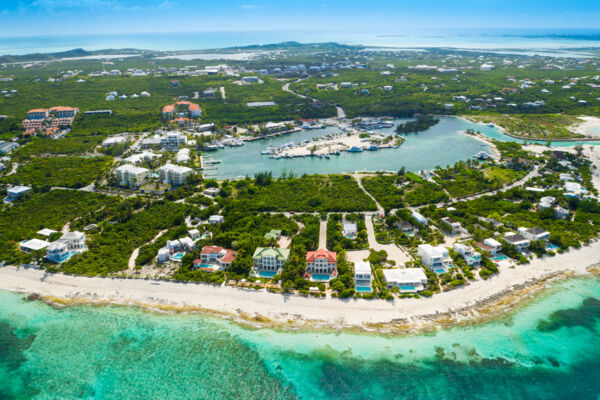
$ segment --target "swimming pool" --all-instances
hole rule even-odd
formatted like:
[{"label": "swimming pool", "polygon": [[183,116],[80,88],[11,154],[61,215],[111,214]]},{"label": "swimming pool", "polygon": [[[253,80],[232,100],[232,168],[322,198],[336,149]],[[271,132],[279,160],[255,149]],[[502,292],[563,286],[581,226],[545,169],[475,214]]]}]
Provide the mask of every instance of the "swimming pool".
[{"label": "swimming pool", "polygon": [[330,275],[328,274],[316,274],[312,275],[312,277],[313,280],[325,281],[329,281],[330,279]]},{"label": "swimming pool", "polygon": [[413,286],[400,286],[400,289],[403,291],[415,291],[415,287]]},{"label": "swimming pool", "polygon": [[356,287],[356,292],[370,292],[372,291],[370,287]]},{"label": "swimming pool", "polygon": [[549,244],[546,246],[546,250],[554,250],[559,248],[560,246],[553,244]]},{"label": "swimming pool", "polygon": [[259,271],[258,275],[259,275],[260,277],[271,278],[276,275],[276,271]]},{"label": "swimming pool", "polygon": [[507,260],[508,260],[508,257],[504,255],[498,255],[500,256],[493,257],[492,260],[496,262]]},{"label": "swimming pool", "polygon": [[436,269],[434,269],[434,272],[438,274],[442,274],[448,272],[444,269],[440,268]]},{"label": "swimming pool", "polygon": [[185,255],[185,253],[180,253],[182,252],[178,253],[177,253],[170,257],[171,260],[175,261],[180,262]]}]

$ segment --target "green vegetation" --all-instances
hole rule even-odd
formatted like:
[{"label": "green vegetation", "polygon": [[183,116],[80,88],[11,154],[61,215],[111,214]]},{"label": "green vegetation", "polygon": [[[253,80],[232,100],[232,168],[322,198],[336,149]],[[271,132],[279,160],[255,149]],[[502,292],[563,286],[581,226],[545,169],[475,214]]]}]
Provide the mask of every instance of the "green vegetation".
[{"label": "green vegetation", "polygon": [[117,223],[113,224],[108,223],[103,225],[101,232],[92,235],[88,240],[89,250],[71,258],[67,262],[56,268],[64,273],[90,276],[97,275],[107,275],[128,269],[128,260],[134,249],[150,241],[161,230],[170,228],[184,223],[187,207],[183,205],[161,201],[146,206],[140,212],[134,212],[133,204],[123,203],[126,212]]},{"label": "green vegetation", "polygon": [[[117,201],[107,196],[91,193],[66,190],[56,190],[43,194],[34,194],[30,198],[18,202],[13,206],[0,212],[0,260],[15,264],[30,259],[31,257],[17,250],[16,247],[19,242],[37,237],[36,232],[44,228],[60,231],[64,225],[101,208],[110,206]],[[44,256],[45,252],[37,257]]]},{"label": "green vegetation", "polygon": [[493,123],[506,129],[509,134],[515,136],[530,139],[537,139],[546,140],[580,138],[585,136],[572,132],[572,127],[582,123],[583,121],[572,115],[556,114],[504,114],[492,115],[488,114],[474,119],[483,123]]},{"label": "green vegetation", "polygon": [[107,171],[112,164],[112,157],[43,157],[41,158],[34,158],[25,165],[21,166],[15,174],[2,178],[2,182],[6,183],[30,185],[37,190],[48,190],[52,187],[57,187],[80,188],[96,180],[99,176]]},{"label": "green vegetation", "polygon": [[376,209],[374,202],[361,190],[355,180],[347,175],[331,175],[325,176],[314,175],[297,178],[279,179],[263,186],[258,186],[251,184],[239,190],[236,198],[236,202],[242,202],[245,209],[259,211],[285,211],[308,212],[333,211],[367,211]]},{"label": "green vegetation", "polygon": [[318,285],[304,279],[304,274],[306,270],[306,252],[317,250],[319,235],[320,223],[318,217],[313,215],[302,215],[298,217],[298,221],[304,225],[304,229],[297,235],[292,240],[290,256],[288,261],[284,266],[281,274],[282,288],[282,292],[289,292],[292,290],[301,290],[308,291],[309,287]]},{"label": "green vegetation", "polygon": [[55,140],[35,137],[15,152],[16,158],[26,158],[31,156],[48,155],[69,155],[82,154],[90,151],[102,142],[104,136],[73,136]]},{"label": "green vegetation", "polygon": [[415,133],[419,132],[424,131],[435,125],[439,123],[439,119],[432,116],[426,115],[419,115],[416,120],[400,124],[396,128],[396,133]]}]

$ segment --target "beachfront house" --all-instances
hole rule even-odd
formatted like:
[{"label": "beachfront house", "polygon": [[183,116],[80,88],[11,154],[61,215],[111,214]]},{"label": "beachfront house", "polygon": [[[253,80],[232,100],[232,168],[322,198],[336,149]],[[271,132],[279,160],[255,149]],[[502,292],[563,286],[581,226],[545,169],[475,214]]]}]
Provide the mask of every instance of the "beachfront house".
[{"label": "beachfront house", "polygon": [[6,202],[12,202],[20,198],[25,195],[31,191],[31,187],[25,186],[15,186],[7,190],[7,195],[4,200]]},{"label": "beachfront house", "polygon": [[382,269],[387,288],[391,289],[395,287],[398,288],[401,293],[412,293],[426,289],[428,279],[422,268],[402,268],[400,269]]},{"label": "beachfront house", "polygon": [[551,196],[546,196],[541,198],[538,204],[538,210],[543,210],[549,208],[553,206],[556,200],[555,197]]},{"label": "beachfront house", "polygon": [[60,263],[66,261],[70,257],[71,253],[68,248],[68,244],[57,241],[49,244],[46,249],[46,258],[51,261],[56,263]]},{"label": "beachfront house", "polygon": [[317,280],[323,280],[328,281],[333,276],[334,278],[337,274],[336,265],[337,267],[337,253],[323,249],[319,249],[316,251],[309,251],[306,255],[306,273],[309,274],[312,279]]},{"label": "beachfront house", "polygon": [[565,190],[564,195],[569,198],[578,198],[586,194],[586,191],[579,183],[575,182],[565,182],[564,184]]},{"label": "beachfront house", "polygon": [[185,253],[190,252],[196,249],[196,241],[191,239],[190,237],[183,237],[183,238],[171,240],[167,240],[165,247],[159,249],[158,254],[157,260],[160,264],[169,260],[176,262],[181,262],[183,257]]},{"label": "beachfront house", "polygon": [[400,220],[402,221],[396,221],[394,224],[395,228],[410,236],[411,235],[413,235],[415,231],[415,227],[410,223],[404,220]]},{"label": "beachfront house", "polygon": [[193,169],[187,167],[171,164],[167,164],[162,166],[158,169],[159,176],[161,180],[165,183],[169,184],[174,187],[180,186],[185,184],[188,177],[194,173]]},{"label": "beachfront house", "polygon": [[504,240],[508,243],[514,246],[517,250],[521,252],[525,252],[527,251],[530,244],[530,240],[519,234],[513,233],[514,232],[509,232],[504,236]]},{"label": "beachfront house", "polygon": [[427,226],[428,224],[428,220],[421,214],[417,211],[413,211],[411,215],[415,220],[415,221],[421,225]]},{"label": "beachfront house", "polygon": [[354,274],[355,286],[357,291],[367,291],[364,289],[368,288],[370,290],[371,286],[372,274],[371,267],[369,262],[361,261],[355,262],[354,269]]},{"label": "beachfront house", "polygon": [[483,241],[483,243],[479,242],[475,245],[482,250],[487,251],[493,256],[497,255],[502,249],[502,244],[496,240],[492,238],[488,238]]},{"label": "beachfront house", "polygon": [[440,220],[443,222],[444,227],[449,233],[454,234],[460,233],[461,229],[461,224],[458,222],[449,217],[445,217]]},{"label": "beachfront house", "polygon": [[433,246],[429,244],[423,244],[418,246],[418,254],[420,257],[423,264],[429,269],[434,272],[438,274],[446,273],[451,265],[451,260],[449,256],[449,250],[442,246]]},{"label": "beachfront house", "polygon": [[530,241],[539,240],[545,241],[549,239],[551,233],[541,228],[537,227],[529,228],[522,227],[518,229],[518,233]]},{"label": "beachfront house", "polygon": [[255,251],[252,258],[253,258],[254,268],[259,271],[269,271],[276,272],[280,270],[287,261],[289,257],[290,251],[289,249],[284,249],[269,247],[258,247]]},{"label": "beachfront house", "polygon": [[67,232],[62,235],[60,239],[56,240],[59,242],[64,243],[68,246],[68,250],[72,252],[78,252],[82,251],[86,249],[86,237],[84,233],[79,231],[75,231],[71,232]]},{"label": "beachfront house", "polygon": [[229,249],[226,249],[220,246],[204,246],[201,251],[199,259],[193,261],[194,268],[210,272],[218,270],[224,270],[231,266],[232,263],[237,255],[237,252]]},{"label": "beachfront house", "polygon": [[209,218],[209,224],[213,225],[214,224],[222,224],[224,221],[224,216],[220,215],[211,215]]},{"label": "beachfront house", "polygon": [[356,238],[357,234],[357,224],[355,223],[344,223],[343,225],[343,229],[342,233],[344,237],[352,239]]},{"label": "beachfront house", "polygon": [[130,164],[126,164],[118,167],[115,171],[116,176],[118,184],[123,187],[128,187],[134,189],[145,184],[150,178],[150,172],[148,169],[139,167]]},{"label": "beachfront house", "polygon": [[479,267],[481,260],[481,253],[474,251],[473,247],[463,244],[459,243],[455,243],[453,247],[454,251],[458,253],[464,259],[468,266],[475,267]]}]

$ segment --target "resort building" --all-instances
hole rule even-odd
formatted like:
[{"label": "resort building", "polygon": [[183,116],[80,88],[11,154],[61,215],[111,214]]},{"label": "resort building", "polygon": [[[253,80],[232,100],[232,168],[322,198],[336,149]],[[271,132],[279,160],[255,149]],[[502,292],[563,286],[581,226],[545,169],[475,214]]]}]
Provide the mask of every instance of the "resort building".
[{"label": "resort building", "polygon": [[31,187],[25,186],[15,186],[7,190],[7,195],[4,200],[6,202],[12,202],[20,198],[25,195],[31,191]]},{"label": "resort building", "polygon": [[178,101],[176,103],[164,106],[162,109],[162,118],[171,120],[177,116],[179,117],[198,118],[202,116],[201,108],[198,104],[192,103],[188,101]]},{"label": "resort building", "polygon": [[259,271],[269,271],[276,272],[283,267],[289,258],[290,250],[270,247],[264,248],[265,247],[260,247],[255,250],[253,256],[254,268]]},{"label": "resort building", "polygon": [[445,228],[452,234],[455,234],[460,233],[461,229],[461,225],[459,222],[455,221],[449,217],[445,217],[440,220],[444,223]]},{"label": "resort building", "polygon": [[537,240],[541,240],[545,241],[549,239],[551,233],[539,227],[529,228],[522,227],[518,229],[518,233],[527,239],[532,241]]},{"label": "resort building", "polygon": [[477,252],[470,246],[463,244],[459,243],[455,243],[453,247],[454,251],[461,255],[466,262],[468,266],[475,267],[479,267],[481,260],[481,253]]},{"label": "resort building", "polygon": [[428,224],[428,220],[423,215],[416,211],[413,211],[411,215],[416,221],[418,223],[422,225],[427,226]]},{"label": "resort building", "polygon": [[160,167],[158,170],[160,178],[163,182],[175,187],[180,186],[186,183],[187,178],[195,172],[192,169],[187,167],[171,164],[167,164]]},{"label": "resort building", "polygon": [[163,149],[173,151],[178,150],[180,146],[185,146],[187,143],[187,136],[181,132],[177,131],[166,132],[166,134],[160,138],[160,144]]},{"label": "resort building", "polygon": [[429,269],[438,274],[446,273],[448,269],[451,264],[451,258],[450,260],[448,249],[442,246],[433,246],[429,244],[423,244],[418,246],[418,254],[420,257],[423,264]]},{"label": "resort building", "polygon": [[224,221],[224,216],[220,215],[211,215],[209,218],[209,224],[213,225],[214,224],[222,224]]},{"label": "resort building", "polygon": [[124,162],[132,164],[136,164],[148,161],[151,161],[159,157],[159,155],[154,153],[151,151],[142,151],[144,152],[134,154],[124,159]]},{"label": "resort building", "polygon": [[316,251],[308,251],[306,257],[306,273],[309,274],[312,279],[317,280],[323,280],[328,281],[332,276],[336,276],[337,272],[336,268],[337,264],[337,253],[323,249],[319,249]]},{"label": "resort building", "polygon": [[487,238],[481,244],[480,242],[476,243],[476,246],[482,250],[487,251],[493,256],[497,255],[502,249],[502,244],[496,240],[492,238]]},{"label": "resort building", "polygon": [[223,270],[228,268],[234,260],[237,254],[235,251],[218,246],[204,246],[200,253],[200,259],[193,260],[194,268],[210,272],[222,269]]},{"label": "resort building", "polygon": [[132,188],[137,188],[145,184],[150,178],[150,172],[148,169],[134,166],[135,165],[128,164],[118,167],[115,171],[116,175],[119,186]]},{"label": "resort building", "polygon": [[344,223],[343,225],[343,229],[342,233],[344,237],[352,239],[356,238],[357,234],[357,224],[353,223]]},{"label": "resort building", "polygon": [[401,269],[383,269],[382,272],[386,282],[386,286],[390,289],[395,287],[399,289],[401,293],[412,293],[423,290],[426,288],[428,281],[425,272],[420,268],[403,268]]},{"label": "resort building", "polygon": [[511,233],[507,233],[504,237],[504,240],[508,243],[514,246],[517,250],[521,252],[525,252],[527,251],[530,244],[530,240],[526,239],[524,236],[510,232]]},{"label": "resort building", "polygon": [[372,275],[371,267],[369,262],[359,261],[361,262],[355,262],[354,269],[354,274],[355,286],[357,291],[366,291],[365,288],[368,288],[370,291],[371,285]]},{"label": "resort building", "polygon": [[33,135],[45,128],[46,134],[51,135],[57,131],[61,127],[66,127],[71,125],[79,109],[74,107],[68,107],[59,106],[48,109],[33,109],[28,111],[26,119],[22,120],[22,125],[27,135]]}]

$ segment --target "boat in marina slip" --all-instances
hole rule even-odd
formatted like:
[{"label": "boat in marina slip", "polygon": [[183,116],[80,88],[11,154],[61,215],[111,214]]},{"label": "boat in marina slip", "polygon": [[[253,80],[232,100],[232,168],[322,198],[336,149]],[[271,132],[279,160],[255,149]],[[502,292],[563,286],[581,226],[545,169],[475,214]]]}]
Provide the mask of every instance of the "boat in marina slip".
[{"label": "boat in marina slip", "polygon": [[346,151],[354,153],[362,152],[364,151],[360,148],[356,146],[352,146],[351,148]]}]

